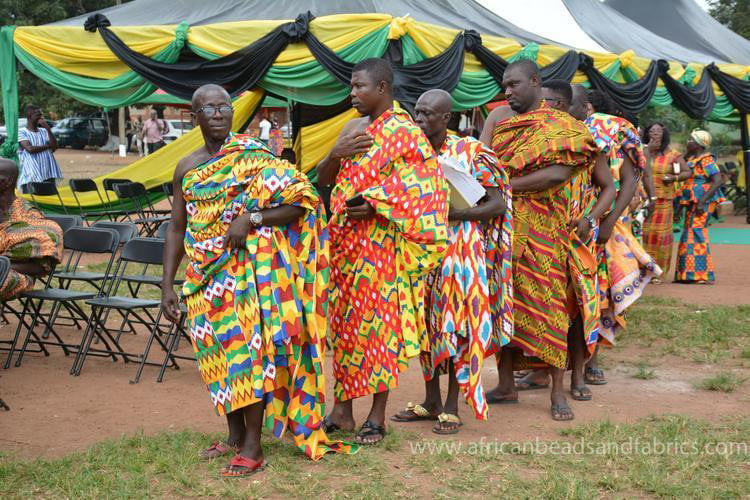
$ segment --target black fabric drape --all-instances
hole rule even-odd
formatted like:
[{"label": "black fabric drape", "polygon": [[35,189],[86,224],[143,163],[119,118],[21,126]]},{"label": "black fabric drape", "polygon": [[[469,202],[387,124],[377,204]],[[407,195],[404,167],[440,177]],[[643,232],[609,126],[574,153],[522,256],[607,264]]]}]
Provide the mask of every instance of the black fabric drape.
[{"label": "black fabric drape", "polygon": [[476,30],[467,30],[464,32],[465,42],[465,50],[472,53],[485,67],[496,82],[502,87],[502,76],[508,64],[506,60],[496,54],[483,46],[481,36]]},{"label": "black fabric drape", "polygon": [[710,75],[713,80],[725,94],[732,105],[743,113],[750,113],[750,81],[739,79],[722,72],[722,71],[712,63],[704,68]]},{"label": "black fabric drape", "polygon": [[669,63],[664,59],[657,61],[660,77],[673,100],[674,105],[694,119],[702,119],[708,116],[715,105],[716,99],[713,89],[712,82],[708,72],[704,70],[697,85],[693,86],[689,86],[681,83],[673,78],[669,74]]},{"label": "black fabric drape", "polygon": [[234,96],[254,87],[266,73],[277,57],[290,43],[302,40],[308,31],[309,23],[314,17],[311,13],[301,14],[294,22],[282,24],[268,34],[251,44],[230,54],[211,61],[185,62],[170,64],[159,62],[132,50],[109,29],[110,22],[103,14],[97,14],[89,17],[84,26],[87,31],[98,31],[111,51],[133,70],[148,81],[171,94],[184,99],[190,99],[194,91],[202,85],[211,83],[224,86],[230,94]]},{"label": "black fabric drape", "polygon": [[580,52],[580,63],[579,67],[586,75],[592,87],[606,92],[615,102],[623,113],[638,113],[647,107],[655,91],[659,75],[656,63],[652,61],[644,77],[635,82],[620,84],[605,77],[594,67],[593,58]]},{"label": "black fabric drape", "polygon": [[580,62],[580,58],[578,53],[572,50],[570,50],[563,56],[548,65],[541,68],[540,71],[543,81],[553,79],[561,79],[570,82],[574,76],[579,67]]},{"label": "black fabric drape", "polygon": [[384,57],[391,62],[394,73],[394,97],[409,110],[423,93],[431,89],[441,89],[451,93],[458,84],[461,75],[463,71],[464,58],[465,38],[463,33],[459,33],[447,50],[438,55],[410,65],[403,64],[400,40],[392,41]]}]

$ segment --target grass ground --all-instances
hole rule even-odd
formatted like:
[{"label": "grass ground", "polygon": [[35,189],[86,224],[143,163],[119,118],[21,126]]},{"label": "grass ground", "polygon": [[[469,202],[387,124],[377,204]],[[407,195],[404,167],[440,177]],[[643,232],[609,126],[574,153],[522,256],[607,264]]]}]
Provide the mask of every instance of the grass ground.
[{"label": "grass ground", "polygon": [[4,456],[0,462],[0,495],[4,498],[40,497],[71,498],[164,496],[237,497],[282,497],[393,498],[478,496],[483,492],[503,493],[522,498],[589,498],[593,496],[638,497],[742,497],[750,493],[750,458],[747,441],[750,431],[750,418],[745,416],[714,423],[667,415],[648,418],[632,424],[617,424],[607,421],[569,428],[555,440],[504,445],[490,441],[481,444],[456,441],[425,441],[410,433],[392,432],[382,446],[364,449],[353,456],[328,456],[318,463],[307,462],[289,442],[266,438],[266,455],[270,465],[266,471],[250,479],[219,479],[217,471],[226,461],[201,462],[197,452],[215,437],[187,431],[165,433],[152,437],[138,435],[101,443],[89,450],[53,460],[20,461]]},{"label": "grass ground", "polygon": [[[201,462],[197,453],[219,436],[184,430],[165,432],[152,436],[137,434],[102,442],[89,449],[54,459],[25,460],[0,452],[0,498],[76,498],[164,496],[235,497],[437,498],[509,494],[519,498],[676,497],[742,498],[750,495],[750,420],[746,412],[703,420],[681,415],[677,406],[671,414],[655,415],[624,424],[605,420],[563,428],[555,438],[525,443],[501,443],[493,438],[478,442],[426,439],[418,434],[393,430],[381,446],[363,449],[354,456],[329,456],[316,464],[305,459],[288,440],[264,439],[269,468],[255,477],[244,479],[220,479],[217,472],[227,461]],[[662,356],[676,356],[692,363],[721,366],[712,376],[694,383],[699,389],[730,392],[744,386],[750,365],[750,326],[747,322],[748,306],[697,307],[673,300],[645,297],[633,309],[622,343],[604,356],[608,364],[616,363],[618,350],[638,347],[648,354],[643,360],[633,364],[632,377],[645,381],[661,376],[658,370]]]}]

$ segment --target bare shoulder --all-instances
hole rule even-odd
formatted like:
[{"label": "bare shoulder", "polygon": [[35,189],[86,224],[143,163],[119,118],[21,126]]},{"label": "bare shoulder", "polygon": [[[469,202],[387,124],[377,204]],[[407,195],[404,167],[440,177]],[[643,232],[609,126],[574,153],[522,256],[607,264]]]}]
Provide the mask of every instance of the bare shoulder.
[{"label": "bare shoulder", "polygon": [[341,132],[342,136],[355,131],[360,132],[364,132],[370,122],[369,117],[360,117],[349,120],[344,126]]},{"label": "bare shoulder", "polygon": [[187,173],[198,165],[206,160],[208,156],[204,149],[200,147],[200,149],[181,159],[177,164],[174,175],[174,180],[181,182],[184,177]]},{"label": "bare shoulder", "polygon": [[493,125],[512,117],[516,115],[509,105],[504,105],[497,107],[491,111],[488,117],[488,121],[492,122]]}]

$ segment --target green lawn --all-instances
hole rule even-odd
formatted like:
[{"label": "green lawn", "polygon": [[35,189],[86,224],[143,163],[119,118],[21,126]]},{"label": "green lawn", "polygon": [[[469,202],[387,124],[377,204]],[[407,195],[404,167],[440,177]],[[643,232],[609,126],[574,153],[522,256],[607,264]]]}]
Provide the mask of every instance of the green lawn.
[{"label": "green lawn", "polygon": [[622,346],[635,345],[652,348],[655,355],[664,354],[674,355],[700,363],[721,364],[727,363],[736,366],[750,366],[747,362],[750,357],[750,306],[709,306],[693,305],[670,299],[647,296],[641,298],[627,313],[627,332],[620,337]]},{"label": "green lawn", "polygon": [[[716,425],[679,416],[649,417],[631,425],[602,422],[577,426],[560,433],[559,439],[536,444],[538,453],[509,444],[504,449],[493,441],[486,441],[483,448],[475,443],[439,440],[422,441],[414,433],[392,432],[381,446],[364,449],[354,456],[328,456],[316,464],[307,460],[287,441],[266,438],[265,443],[269,469],[256,477],[240,479],[219,479],[218,470],[227,461],[201,462],[197,457],[198,451],[216,437],[188,431],[164,433],[151,437],[139,435],[101,443],[87,451],[52,460],[24,461],[0,455],[0,495],[4,498],[38,497],[69,498],[167,496],[233,497],[382,498],[448,497],[509,494],[519,498],[664,497],[742,497],[750,494],[750,456],[747,442],[750,435],[750,417],[737,417]],[[455,450],[439,449],[441,443],[451,443]],[[588,453],[571,453],[577,448],[587,447]],[[683,454],[677,452],[677,443],[683,443]],[[558,447],[556,454],[541,452]],[[658,452],[658,445],[673,447]]]}]

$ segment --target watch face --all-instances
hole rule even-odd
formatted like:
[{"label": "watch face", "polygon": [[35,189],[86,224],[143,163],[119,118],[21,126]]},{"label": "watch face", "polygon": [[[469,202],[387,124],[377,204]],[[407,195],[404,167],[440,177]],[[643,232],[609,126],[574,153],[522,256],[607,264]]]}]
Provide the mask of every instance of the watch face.
[{"label": "watch face", "polygon": [[260,225],[262,222],[262,216],[259,212],[255,212],[250,215],[250,220],[253,225]]}]

